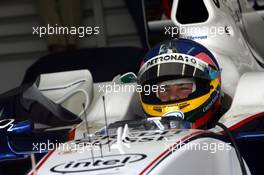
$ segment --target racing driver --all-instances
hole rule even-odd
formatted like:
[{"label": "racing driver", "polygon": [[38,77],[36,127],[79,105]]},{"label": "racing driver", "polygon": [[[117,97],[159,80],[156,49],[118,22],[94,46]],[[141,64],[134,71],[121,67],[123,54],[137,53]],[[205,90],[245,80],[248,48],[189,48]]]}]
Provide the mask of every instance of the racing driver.
[{"label": "racing driver", "polygon": [[141,104],[145,113],[149,117],[154,117],[175,116],[182,120],[192,123],[192,128],[207,128],[212,127],[214,123],[219,119],[221,108],[221,84],[220,69],[216,59],[210,51],[200,44],[194,41],[185,39],[173,39],[161,43],[155,46],[145,55],[138,74],[138,83],[142,86],[147,85],[149,86],[158,85],[158,90],[147,95],[143,92],[140,95]]}]

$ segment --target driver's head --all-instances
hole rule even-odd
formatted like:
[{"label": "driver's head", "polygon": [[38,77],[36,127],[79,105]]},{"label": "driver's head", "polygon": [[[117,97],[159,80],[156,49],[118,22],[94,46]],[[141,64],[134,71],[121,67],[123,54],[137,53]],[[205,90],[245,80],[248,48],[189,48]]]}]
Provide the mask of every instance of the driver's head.
[{"label": "driver's head", "polygon": [[193,41],[184,39],[174,39],[172,40],[166,41],[157,45],[146,54],[138,74],[138,83],[144,87],[150,86],[151,93],[143,91],[140,96],[143,109],[148,117],[175,116],[193,123],[196,128],[204,127],[213,117],[220,107],[220,70],[216,60],[210,51],[203,46]]}]

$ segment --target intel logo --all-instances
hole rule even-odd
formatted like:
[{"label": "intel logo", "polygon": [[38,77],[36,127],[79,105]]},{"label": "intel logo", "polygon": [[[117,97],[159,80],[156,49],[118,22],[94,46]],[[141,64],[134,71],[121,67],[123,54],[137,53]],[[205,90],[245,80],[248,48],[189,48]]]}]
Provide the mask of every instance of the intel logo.
[{"label": "intel logo", "polygon": [[60,173],[74,173],[92,171],[104,170],[106,169],[122,167],[128,164],[134,163],[142,160],[148,157],[144,154],[124,154],[122,155],[111,155],[100,157],[94,157],[94,161],[90,158],[77,160],[78,161],[71,161],[64,163],[63,163],[56,165],[50,169],[51,172]]}]

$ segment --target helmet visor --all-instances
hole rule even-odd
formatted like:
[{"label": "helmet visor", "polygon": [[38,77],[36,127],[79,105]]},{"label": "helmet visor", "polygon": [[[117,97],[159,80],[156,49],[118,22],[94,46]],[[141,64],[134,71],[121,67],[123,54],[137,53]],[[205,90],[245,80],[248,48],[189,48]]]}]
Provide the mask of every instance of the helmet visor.
[{"label": "helmet visor", "polygon": [[180,100],[188,98],[194,91],[195,93],[196,87],[195,80],[192,78],[184,78],[186,79],[181,79],[166,81],[158,84],[159,88],[156,94],[156,97],[162,102],[168,102]]},{"label": "helmet visor", "polygon": [[[208,93],[210,90],[210,80],[198,79],[191,78],[187,77],[181,78],[183,79],[169,80],[163,81],[162,83],[156,82],[154,85],[157,85],[158,89],[154,91],[144,91],[141,93],[141,99],[144,103],[149,104],[157,105],[164,104],[168,104],[177,103],[192,99],[203,95]],[[189,80],[187,81],[180,82],[183,80]],[[173,83],[167,83],[171,81]],[[153,84],[149,85],[153,86]]]}]

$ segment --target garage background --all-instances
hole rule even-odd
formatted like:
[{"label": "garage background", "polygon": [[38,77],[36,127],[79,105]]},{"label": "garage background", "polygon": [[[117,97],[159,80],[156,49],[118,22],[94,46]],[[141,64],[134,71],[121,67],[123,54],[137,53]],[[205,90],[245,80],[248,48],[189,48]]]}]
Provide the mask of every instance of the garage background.
[{"label": "garage background", "polygon": [[[23,79],[26,69],[39,58],[49,53],[48,52],[46,40],[32,35],[33,30],[31,26],[42,26],[40,18],[37,12],[34,0],[1,0],[0,3],[0,81],[1,79],[0,94],[15,87],[20,85]],[[83,17],[82,26],[100,26],[100,30],[101,32],[99,36],[92,36],[80,39],[80,48],[114,46],[132,46],[141,47],[140,39],[139,37],[134,23],[124,0],[82,0],[83,5]]]}]

